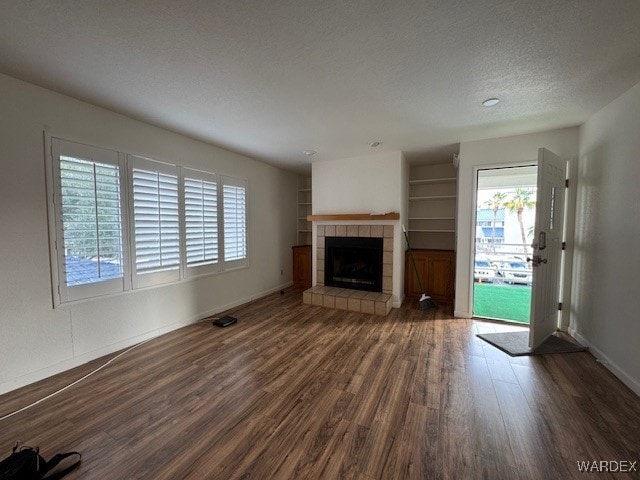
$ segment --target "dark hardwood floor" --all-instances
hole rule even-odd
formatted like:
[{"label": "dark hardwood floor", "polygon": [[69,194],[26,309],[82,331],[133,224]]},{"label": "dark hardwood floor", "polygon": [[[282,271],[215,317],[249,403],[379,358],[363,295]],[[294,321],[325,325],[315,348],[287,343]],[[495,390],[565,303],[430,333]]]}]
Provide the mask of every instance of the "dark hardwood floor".
[{"label": "dark hardwood floor", "polygon": [[[638,478],[638,474],[581,474],[577,461],[610,460],[640,461],[640,399],[587,353],[512,358],[475,337],[476,333],[519,328],[471,320],[453,319],[448,309],[422,312],[411,301],[385,318],[301,304],[301,290],[289,290],[232,311],[239,324],[221,330],[204,322],[174,331],[134,349],[94,375],[62,393],[0,423],[0,451],[6,456],[16,439],[38,447],[46,458],[60,451],[79,450],[84,455],[81,467],[68,478],[102,479],[159,478],[225,479],[230,478],[282,479],[317,478],[398,479],[427,478],[476,479]],[[0,417],[63,386],[103,363],[103,359],[0,397]]]}]

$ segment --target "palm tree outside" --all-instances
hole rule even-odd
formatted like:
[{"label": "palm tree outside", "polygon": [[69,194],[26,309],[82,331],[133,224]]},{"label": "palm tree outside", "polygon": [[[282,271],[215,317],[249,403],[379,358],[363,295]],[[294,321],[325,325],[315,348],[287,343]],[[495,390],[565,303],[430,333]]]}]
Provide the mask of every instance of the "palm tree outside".
[{"label": "palm tree outside", "polygon": [[484,202],[487,207],[493,211],[492,234],[492,243],[491,248],[495,254],[496,248],[496,230],[495,230],[497,219],[497,215],[499,210],[504,207],[504,201],[507,195],[503,192],[495,192],[491,198]]},{"label": "palm tree outside", "polygon": [[516,188],[514,193],[508,200],[504,202],[504,207],[508,210],[516,213],[518,222],[519,223],[523,249],[525,255],[528,254],[527,247],[527,243],[523,219],[523,211],[526,209],[531,209],[535,207],[536,203],[535,198],[532,199],[534,192],[533,190],[524,188]]}]

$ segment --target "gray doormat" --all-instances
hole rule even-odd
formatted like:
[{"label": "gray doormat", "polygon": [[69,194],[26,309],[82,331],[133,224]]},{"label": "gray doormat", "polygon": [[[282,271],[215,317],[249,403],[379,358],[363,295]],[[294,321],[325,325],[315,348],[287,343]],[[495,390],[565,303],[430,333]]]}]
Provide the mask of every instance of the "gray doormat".
[{"label": "gray doormat", "polygon": [[477,334],[478,337],[503,351],[511,356],[521,356],[541,354],[571,353],[576,352],[585,351],[587,347],[584,347],[575,342],[563,339],[554,334],[549,337],[537,348],[533,350],[528,346],[529,338],[529,331],[523,331],[521,332],[509,332],[497,333]]}]

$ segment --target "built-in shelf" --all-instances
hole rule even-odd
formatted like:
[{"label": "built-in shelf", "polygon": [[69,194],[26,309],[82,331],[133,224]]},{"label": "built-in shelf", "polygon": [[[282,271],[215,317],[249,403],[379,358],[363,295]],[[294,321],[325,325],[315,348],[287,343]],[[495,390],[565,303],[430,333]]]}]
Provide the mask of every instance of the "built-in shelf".
[{"label": "built-in shelf", "polygon": [[298,211],[297,218],[298,216],[298,245],[310,245],[312,242],[311,227],[311,223],[307,220],[307,216],[312,213],[312,198],[311,177],[298,177],[297,201]]},{"label": "built-in shelf", "polygon": [[441,200],[450,199],[454,199],[457,197],[454,195],[437,195],[435,196],[425,196],[409,197],[410,202],[411,201],[430,200]]},{"label": "built-in shelf", "polygon": [[411,185],[430,184],[441,183],[455,183],[457,178],[453,177],[448,177],[446,178],[440,178],[420,179],[410,180],[409,183]]},{"label": "built-in shelf", "polygon": [[408,230],[412,248],[421,249],[444,250],[455,250],[456,214],[456,170],[452,163],[439,164],[411,165],[408,182],[409,194]]},{"label": "built-in shelf", "polygon": [[393,212],[382,214],[336,214],[314,215],[308,215],[306,220],[313,221],[331,221],[352,220],[357,221],[362,220],[366,221],[373,220],[398,220],[400,217],[399,213]]}]

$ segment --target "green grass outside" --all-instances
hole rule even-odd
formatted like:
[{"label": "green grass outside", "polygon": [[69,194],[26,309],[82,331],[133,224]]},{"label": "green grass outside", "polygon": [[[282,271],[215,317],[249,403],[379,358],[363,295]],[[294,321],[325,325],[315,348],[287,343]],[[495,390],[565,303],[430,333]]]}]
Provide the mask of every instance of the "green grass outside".
[{"label": "green grass outside", "polygon": [[485,283],[474,283],[474,301],[473,312],[476,316],[508,320],[520,323],[529,324],[530,319],[531,287],[518,285],[496,285]]}]

